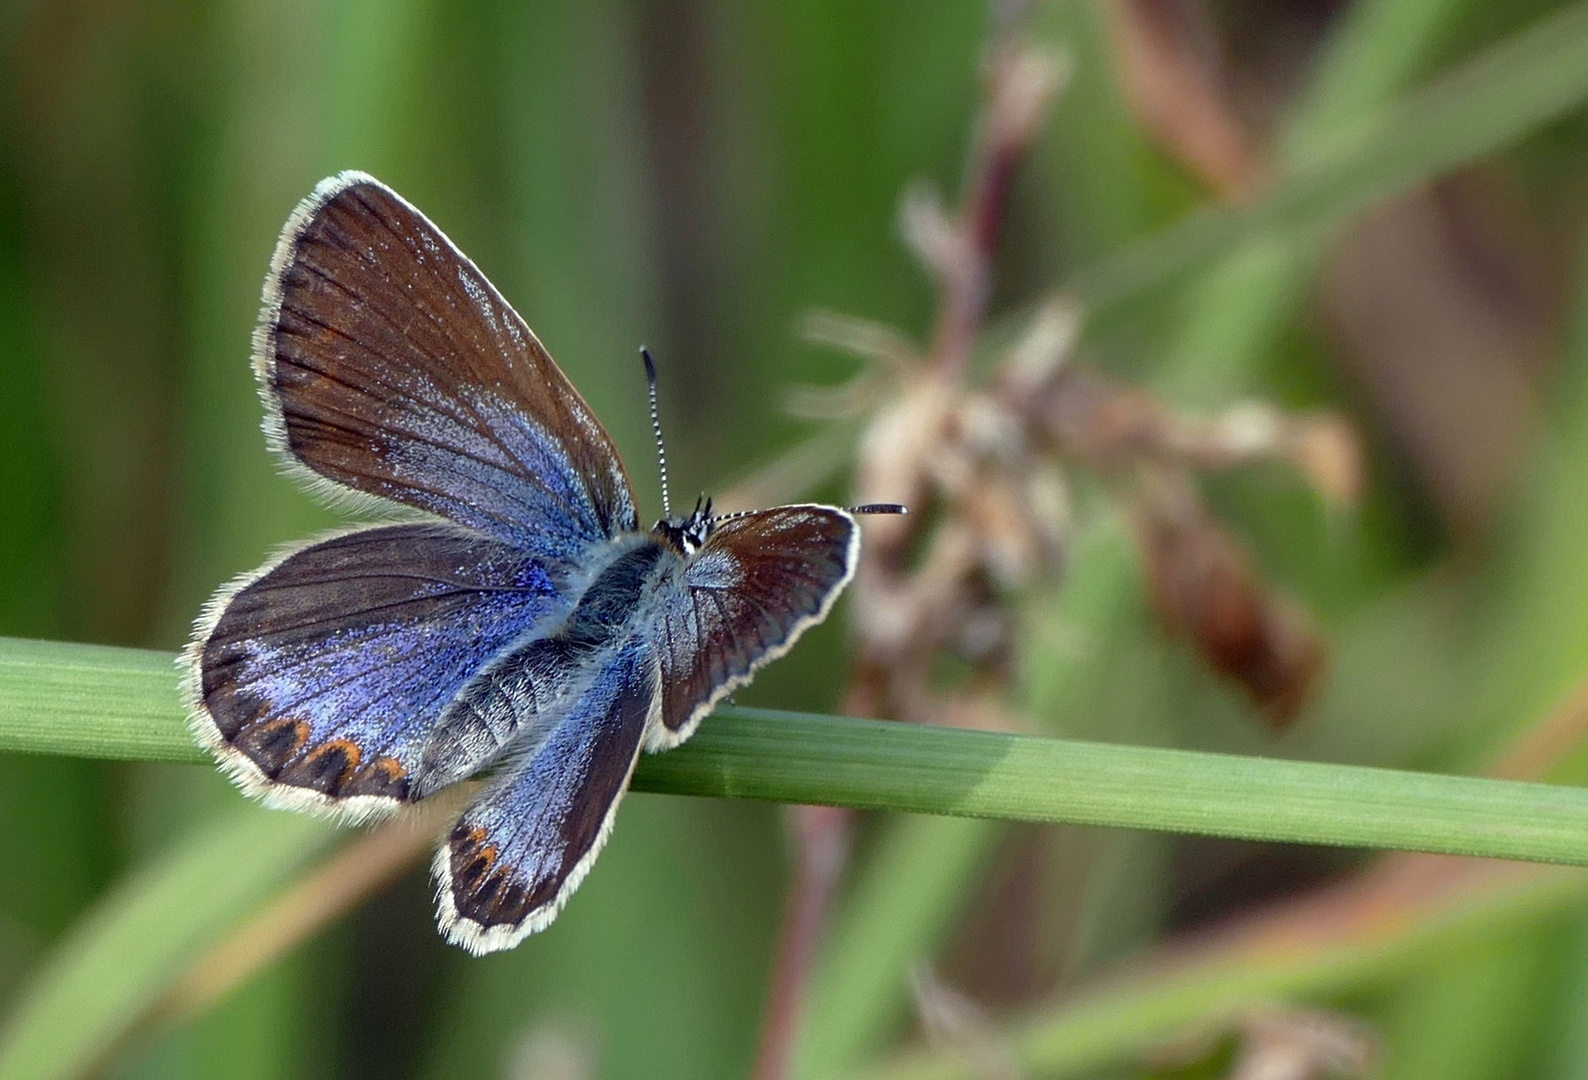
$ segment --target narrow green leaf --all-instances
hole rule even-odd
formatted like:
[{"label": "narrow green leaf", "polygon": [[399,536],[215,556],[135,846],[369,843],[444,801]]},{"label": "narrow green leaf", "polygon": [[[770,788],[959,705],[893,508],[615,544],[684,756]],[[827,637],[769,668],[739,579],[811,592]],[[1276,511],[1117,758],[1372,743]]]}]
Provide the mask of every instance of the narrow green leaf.
[{"label": "narrow green leaf", "polygon": [[1070,286],[1097,311],[1174,280],[1258,236],[1319,231],[1383,199],[1417,186],[1467,162],[1506,146],[1546,122],[1580,105],[1588,95],[1588,5],[1577,3],[1490,48],[1435,81],[1357,122],[1330,130],[1328,137],[1296,151],[1302,160],[1269,197],[1245,210],[1199,213],[1107,259],[1073,281]]},{"label": "narrow green leaf", "polygon": [[180,762],[198,762],[207,760],[182,723],[178,677],[173,654],[143,650],[0,637],[0,749],[104,759]]},{"label": "narrow green leaf", "polygon": [[645,759],[634,783],[641,790],[1044,822],[1130,827],[1227,837],[1453,853],[1588,866],[1588,789],[1080,741],[740,709],[718,718],[678,752]]},{"label": "narrow green leaf", "polygon": [[[1102,825],[1242,838],[1452,853],[1588,866],[1588,789],[1048,738],[747,709],[724,710],[682,749],[644,758],[634,781],[635,790],[1018,820]],[[169,657],[88,647],[0,640],[0,749],[155,757],[168,748],[170,760],[193,761],[178,707]],[[162,722],[156,693],[163,680],[168,696]],[[115,686],[126,686],[124,712]]]},{"label": "narrow green leaf", "polygon": [[324,820],[240,806],[236,811],[199,829],[167,855],[124,879],[53,953],[0,1030],[0,1075],[10,1080],[50,1080],[83,1075],[120,1041],[186,966],[331,843],[337,831]]}]

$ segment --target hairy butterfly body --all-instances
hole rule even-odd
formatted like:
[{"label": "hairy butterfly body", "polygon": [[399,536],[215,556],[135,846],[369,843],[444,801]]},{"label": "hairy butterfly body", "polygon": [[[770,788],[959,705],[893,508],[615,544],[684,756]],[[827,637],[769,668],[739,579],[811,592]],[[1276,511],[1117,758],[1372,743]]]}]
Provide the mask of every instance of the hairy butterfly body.
[{"label": "hairy butterfly body", "polygon": [[363,819],[392,813],[468,776],[489,777],[437,853],[438,921],[448,939],[478,954],[510,947],[550,922],[598,855],[641,750],[662,751],[685,741],[715,704],[824,617],[855,568],[859,532],[850,511],[810,504],[713,517],[709,504],[641,531],[631,484],[608,434],[523,321],[472,263],[416,209],[375,179],[352,171],[322,182],[289,219],[268,274],[254,353],[271,445],[317,488],[408,508],[410,520],[353,529],[296,549],[221,590],[203,614],[184,660],[194,733],[245,791],[274,805]]}]

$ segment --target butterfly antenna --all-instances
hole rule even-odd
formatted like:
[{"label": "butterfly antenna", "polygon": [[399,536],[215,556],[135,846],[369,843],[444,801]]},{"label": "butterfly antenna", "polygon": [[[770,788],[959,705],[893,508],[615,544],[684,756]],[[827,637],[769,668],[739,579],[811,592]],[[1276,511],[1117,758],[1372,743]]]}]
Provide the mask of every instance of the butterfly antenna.
[{"label": "butterfly antenna", "polygon": [[[869,514],[904,515],[908,513],[908,508],[902,504],[882,503],[873,503],[843,508],[846,513],[860,515]],[[720,515],[709,515],[710,505],[708,501],[707,506],[708,516],[714,525],[763,512],[759,510],[742,510]]]},{"label": "butterfly antenna", "polygon": [[650,416],[657,449],[660,473],[662,506],[664,519],[671,517],[665,448],[659,416],[657,374],[654,361],[647,347],[641,346],[640,351],[644,363],[648,385]]}]

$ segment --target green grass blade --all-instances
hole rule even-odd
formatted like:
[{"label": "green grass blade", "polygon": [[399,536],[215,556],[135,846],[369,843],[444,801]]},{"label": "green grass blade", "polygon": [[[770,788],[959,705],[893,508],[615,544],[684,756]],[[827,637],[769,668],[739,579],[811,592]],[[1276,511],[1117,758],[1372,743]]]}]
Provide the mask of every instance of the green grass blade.
[{"label": "green grass blade", "polygon": [[271,893],[282,886],[331,842],[337,831],[324,820],[239,806],[238,810],[200,829],[172,852],[123,880],[54,952],[0,1029],[0,1075],[10,1080],[50,1080],[83,1075],[113,1049],[186,966]]},{"label": "green grass blade", "polygon": [[1304,158],[1267,199],[1243,211],[1198,213],[1081,273],[1070,286],[1097,311],[1177,279],[1256,236],[1317,233],[1354,213],[1512,143],[1534,129],[1580,105],[1588,95],[1588,5],[1577,4],[1547,18],[1482,53],[1437,80],[1355,123],[1343,125],[1312,145],[1296,150]]},{"label": "green grass blade", "polygon": [[[1394,978],[1474,935],[1486,941],[1581,903],[1588,886],[1588,878],[1579,873],[1552,872],[1498,875],[1489,886],[1455,889],[1447,902],[1432,905],[1410,923],[1394,918],[1368,920],[1339,947],[1318,949],[1303,942],[1264,941],[1233,954],[1215,949],[1205,960],[1128,973],[997,1032],[992,1038],[1028,1073],[1053,1080],[1085,1076],[1138,1059],[1189,1029],[1211,1031],[1251,1010],[1253,1003],[1325,997]],[[974,1080],[979,1075],[976,1057],[933,1049],[912,1049],[891,1061],[850,1075],[875,1080]]]},{"label": "green grass blade", "polygon": [[0,749],[103,759],[201,763],[208,759],[189,735],[181,714],[179,683],[173,655],[165,652],[0,637]]},{"label": "green grass blade", "polygon": [[[679,751],[644,758],[634,781],[635,790],[1042,822],[1078,823],[1242,838],[1465,854],[1588,866],[1588,789],[1101,743],[746,709],[725,710]],[[0,749],[150,757],[169,746],[169,760],[190,761],[198,756],[187,744],[168,658],[149,654],[0,639]],[[168,695],[162,725],[157,696],[162,682]],[[126,712],[117,704],[116,685],[125,685]]]},{"label": "green grass blade", "polygon": [[1336,765],[771,712],[736,710],[704,728],[685,749],[644,760],[634,785],[641,790],[1042,822],[1116,826],[1248,839],[1426,851],[1588,865],[1588,789]]}]

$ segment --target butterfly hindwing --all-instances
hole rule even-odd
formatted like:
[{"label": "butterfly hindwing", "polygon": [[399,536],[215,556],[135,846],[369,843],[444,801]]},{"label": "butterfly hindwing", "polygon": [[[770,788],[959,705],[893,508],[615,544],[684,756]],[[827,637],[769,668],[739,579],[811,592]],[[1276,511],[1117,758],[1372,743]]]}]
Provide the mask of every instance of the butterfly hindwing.
[{"label": "butterfly hindwing", "polygon": [[465,684],[518,636],[569,607],[552,572],[530,554],[448,523],[383,526],[354,531],[304,547],[217,597],[207,625],[187,654],[189,690],[196,732],[247,791],[288,807],[367,814],[391,810],[417,795],[410,782],[442,711]]},{"label": "butterfly hindwing", "polygon": [[608,434],[527,326],[476,267],[427,218],[390,189],[364,174],[346,173],[323,182],[292,216],[277,248],[267,286],[255,354],[273,440],[295,461],[342,488],[398,501],[443,516],[529,550],[559,557],[638,525],[630,483]]},{"label": "butterfly hindwing", "polygon": [[805,629],[822,620],[853,573],[859,531],[853,518],[842,509],[797,504],[722,518],[685,570],[682,587],[669,596],[653,633],[662,671],[662,726],[652,733],[649,749],[664,749],[684,741],[720,698],[747,682],[758,668],[786,652]]},{"label": "butterfly hindwing", "polygon": [[509,948],[550,922],[589,869],[609,833],[619,801],[626,788],[657,701],[656,668],[648,645],[637,639],[620,648],[602,650],[591,659],[583,687],[539,731],[533,745],[522,748],[460,819],[437,856],[438,920],[445,937],[477,954]]}]

